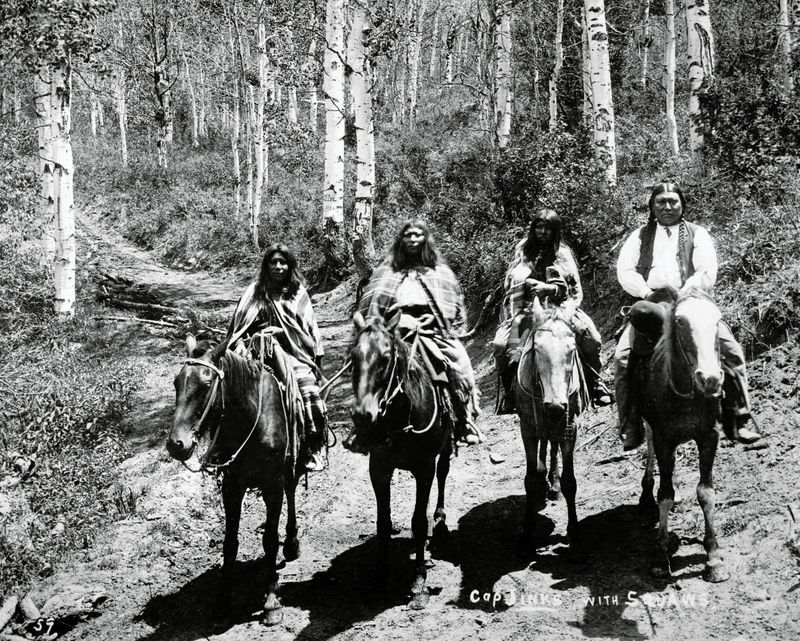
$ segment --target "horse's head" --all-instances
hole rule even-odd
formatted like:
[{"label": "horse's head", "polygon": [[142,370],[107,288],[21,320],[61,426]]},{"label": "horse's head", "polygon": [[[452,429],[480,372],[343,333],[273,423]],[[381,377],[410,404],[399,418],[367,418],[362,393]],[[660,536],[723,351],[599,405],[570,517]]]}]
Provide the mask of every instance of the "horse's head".
[{"label": "horse's head", "polygon": [[173,426],[167,441],[167,450],[172,457],[180,461],[187,461],[195,451],[198,441],[204,434],[208,427],[206,416],[221,394],[222,372],[213,360],[218,350],[210,350],[211,344],[204,340],[198,344],[190,334],[185,342],[188,358],[174,380],[176,395],[176,406]]},{"label": "horse's head", "polygon": [[673,309],[672,328],[672,342],[678,356],[692,369],[694,386],[707,398],[717,397],[721,394],[723,376],[720,359],[718,326],[721,319],[721,313],[710,296],[703,290],[693,287],[681,291]]},{"label": "horse's head", "polygon": [[397,364],[395,342],[395,330],[401,314],[396,313],[384,324],[378,317],[366,321],[358,311],[354,317],[356,337],[351,353],[353,395],[352,416],[356,430],[363,432],[376,422],[382,410],[382,404],[390,393],[389,386]]},{"label": "horse's head", "polygon": [[575,358],[576,348],[575,334],[569,323],[576,310],[576,306],[569,301],[561,306],[544,306],[535,298],[532,309],[532,322],[534,357],[536,369],[541,386],[543,406],[549,418],[554,421],[560,420],[567,410]]}]

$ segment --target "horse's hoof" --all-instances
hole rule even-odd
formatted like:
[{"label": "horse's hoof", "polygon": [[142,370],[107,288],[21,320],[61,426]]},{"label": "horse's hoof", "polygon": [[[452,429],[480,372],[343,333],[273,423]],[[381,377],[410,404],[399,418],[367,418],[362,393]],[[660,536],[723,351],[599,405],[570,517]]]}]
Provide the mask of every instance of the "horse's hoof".
[{"label": "horse's hoof", "polygon": [[680,538],[673,532],[669,532],[667,540],[666,549],[666,553],[667,557],[672,557],[678,550],[680,546]]},{"label": "horse's hoof", "polygon": [[437,520],[432,530],[431,543],[437,545],[444,543],[448,539],[450,532],[445,520]]},{"label": "horse's hoof", "polygon": [[279,605],[277,608],[269,609],[265,609],[261,618],[261,623],[266,626],[274,626],[280,624],[283,620],[283,608]]},{"label": "horse's hoof", "polygon": [[709,561],[706,565],[705,571],[703,577],[707,582],[716,583],[722,582],[727,580],[730,578],[730,574],[726,570],[722,561]]},{"label": "horse's hoof", "polygon": [[662,579],[669,579],[672,575],[670,568],[659,565],[651,567],[651,572],[652,576]]},{"label": "horse's hoof", "polygon": [[413,595],[408,607],[413,610],[420,610],[424,609],[427,605],[429,601],[429,595],[425,589],[421,592]]},{"label": "horse's hoof", "polygon": [[299,558],[300,554],[300,544],[298,539],[295,536],[294,538],[287,540],[284,544],[283,548],[284,558],[286,562],[290,562],[295,560]]}]

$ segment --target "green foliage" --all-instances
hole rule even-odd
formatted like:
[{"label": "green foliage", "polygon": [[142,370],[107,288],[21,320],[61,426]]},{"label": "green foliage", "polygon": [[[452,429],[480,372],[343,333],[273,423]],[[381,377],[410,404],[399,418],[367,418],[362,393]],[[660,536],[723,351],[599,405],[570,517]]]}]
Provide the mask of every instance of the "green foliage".
[{"label": "green foliage", "polygon": [[[703,103],[708,113],[711,133],[706,143],[720,167],[731,174],[733,179],[752,178],[755,187],[765,196],[771,192],[779,199],[786,190],[771,179],[776,165],[798,167],[798,153],[800,149],[800,107],[796,101],[781,94],[780,87],[774,83],[763,88],[753,85],[752,79],[747,77],[718,80],[713,91]],[[769,180],[768,187],[756,183]]]}]

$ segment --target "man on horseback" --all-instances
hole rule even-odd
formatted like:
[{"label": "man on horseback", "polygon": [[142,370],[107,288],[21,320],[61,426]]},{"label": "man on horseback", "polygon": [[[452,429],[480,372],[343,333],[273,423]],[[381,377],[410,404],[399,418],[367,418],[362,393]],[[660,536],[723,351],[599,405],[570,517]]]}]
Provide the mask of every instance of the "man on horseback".
[{"label": "man on horseback", "polygon": [[[685,286],[696,286],[710,292],[715,284],[717,273],[717,258],[712,240],[706,229],[685,220],[686,203],[681,189],[673,183],[662,183],[654,186],[648,202],[650,214],[648,223],[634,231],[627,239],[621,249],[617,263],[617,279],[625,291],[636,299],[657,300],[659,290],[670,288],[677,290]],[[726,375],[725,396],[723,400],[722,419],[726,433],[733,434],[739,442],[751,443],[759,439],[761,435],[744,426],[751,416],[743,351],[724,322],[719,322],[718,333],[721,360]],[[627,323],[618,341],[615,353],[615,380],[621,438],[625,450],[635,449],[643,442],[643,430],[641,412],[629,373],[632,334],[631,325]]]},{"label": "man on horseback", "polygon": [[[492,342],[496,363],[504,394],[497,413],[507,414],[515,411],[514,381],[520,357],[521,336],[525,329],[527,307],[534,297],[546,298],[559,304],[569,299],[580,305],[583,295],[577,264],[570,249],[561,239],[561,219],[552,209],[542,209],[534,215],[526,238],[519,243],[504,282],[505,293],[501,314],[501,323]],[[601,337],[592,320],[582,309],[577,309],[570,323],[576,335],[576,342],[583,366],[590,395],[595,405],[610,405],[612,399],[599,377]]]},{"label": "man on horseback", "polygon": [[[416,219],[405,223],[395,240],[388,256],[373,274],[359,302],[358,310],[365,318],[376,317],[386,320],[398,309],[401,314],[397,329],[405,336],[419,337],[420,355],[432,371],[435,380],[446,381],[451,394],[455,412],[457,439],[464,444],[475,444],[484,440],[474,422],[480,412],[477,387],[471,361],[458,335],[467,321],[462,290],[455,276],[439,254],[427,226],[423,221]],[[353,432],[344,445],[354,451],[363,451],[357,442],[358,436]]]},{"label": "man on horseback", "polygon": [[[286,245],[274,244],[265,251],[258,278],[249,285],[239,300],[228,330],[227,342],[232,350],[237,340],[242,339],[255,359],[268,358],[261,351],[262,342],[257,335],[266,328],[278,328],[282,331],[274,333],[274,339],[287,355],[302,398],[305,439],[305,468],[310,471],[324,470],[325,463],[322,451],[325,439],[326,407],[320,395],[319,382],[322,378],[321,363],[324,352],[320,333],[313,308],[295,257]],[[277,366],[274,373],[280,378],[282,374]]]}]

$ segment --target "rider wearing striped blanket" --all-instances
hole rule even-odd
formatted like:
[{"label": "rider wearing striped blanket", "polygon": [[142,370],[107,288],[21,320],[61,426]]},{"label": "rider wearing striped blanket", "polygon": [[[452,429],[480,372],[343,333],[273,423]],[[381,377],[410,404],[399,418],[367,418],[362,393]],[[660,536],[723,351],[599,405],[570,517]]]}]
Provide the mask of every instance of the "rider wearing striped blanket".
[{"label": "rider wearing striped blanket", "polygon": [[[417,332],[421,348],[420,353],[435,380],[446,382],[450,390],[456,417],[456,437],[463,444],[474,444],[482,441],[482,435],[474,423],[480,411],[477,386],[469,355],[458,336],[464,330],[466,315],[462,290],[454,274],[440,255],[427,226],[421,219],[407,221],[400,231],[387,258],[374,272],[360,300],[358,308],[364,318],[376,317],[386,320],[398,309],[401,313],[398,329],[409,333],[417,331],[421,319],[426,323],[425,330]],[[346,443],[349,449],[358,450],[358,443]]]},{"label": "rider wearing striped blanket", "polygon": [[[228,344],[231,349],[235,348],[234,343],[241,338],[246,342],[261,330],[268,327],[278,327],[283,331],[275,334],[275,339],[287,355],[294,373],[303,402],[305,439],[305,468],[310,471],[323,470],[325,465],[322,449],[324,444],[326,407],[320,395],[321,363],[324,352],[320,333],[313,308],[295,257],[286,245],[276,244],[265,250],[258,279],[249,285],[239,300],[228,330]],[[253,357],[260,358],[258,340],[251,340],[248,346]]]},{"label": "rider wearing striped blanket", "polygon": [[[561,239],[561,219],[553,209],[542,209],[536,213],[531,221],[527,237],[518,244],[504,282],[505,295],[501,312],[501,321],[493,341],[496,364],[504,392],[498,413],[503,414],[515,412],[515,402],[513,382],[517,372],[522,337],[527,319],[526,309],[534,297],[547,298],[556,303],[572,300],[577,307],[582,302],[583,293],[577,264],[570,249]],[[609,405],[612,399],[599,377],[601,337],[592,320],[582,309],[577,308],[570,322],[576,336],[576,343],[582,363],[590,396],[595,405]]]}]

